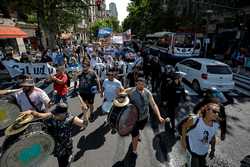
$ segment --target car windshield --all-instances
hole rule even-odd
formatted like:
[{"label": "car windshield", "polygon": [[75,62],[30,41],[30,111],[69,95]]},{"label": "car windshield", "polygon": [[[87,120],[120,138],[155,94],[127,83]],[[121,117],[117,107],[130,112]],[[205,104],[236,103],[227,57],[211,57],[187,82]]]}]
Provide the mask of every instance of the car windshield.
[{"label": "car windshield", "polygon": [[207,72],[211,74],[232,74],[232,72],[228,66],[218,65],[207,65]]},{"label": "car windshield", "polygon": [[193,43],[194,37],[190,34],[176,34],[174,38],[175,38],[174,45],[176,47],[190,48],[194,47]]}]

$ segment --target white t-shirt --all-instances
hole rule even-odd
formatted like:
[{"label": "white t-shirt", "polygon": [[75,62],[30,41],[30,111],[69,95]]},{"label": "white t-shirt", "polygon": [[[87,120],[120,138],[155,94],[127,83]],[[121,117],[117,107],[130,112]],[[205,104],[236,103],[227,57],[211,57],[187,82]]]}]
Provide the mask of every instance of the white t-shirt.
[{"label": "white t-shirt", "polygon": [[[190,147],[191,151],[199,155],[204,155],[208,153],[209,147],[209,143],[211,142],[212,138],[216,133],[219,127],[219,124],[214,122],[212,127],[205,124],[202,118],[196,118],[199,119],[199,120],[195,128],[189,131],[188,134],[188,143]],[[193,122],[195,122],[194,120]]]},{"label": "white t-shirt", "polygon": [[[29,95],[30,99],[37,108],[39,110],[38,112],[46,111],[45,110],[45,104],[47,105],[50,101],[50,99],[46,93],[46,92],[42,90],[39,88],[35,87],[31,94]],[[23,90],[22,90],[15,93],[14,94],[15,97],[19,106],[21,107],[22,111],[26,111],[30,109],[34,109],[32,105],[30,103],[25,93],[24,94]]]},{"label": "white t-shirt", "polygon": [[102,61],[100,57],[91,57],[90,63],[92,68],[94,68],[95,67],[97,63],[102,63]]},{"label": "white t-shirt", "polygon": [[93,48],[91,47],[87,47],[86,50],[88,55],[91,55],[89,54],[93,53]]},{"label": "white t-shirt", "polygon": [[122,88],[122,85],[120,81],[116,79],[115,79],[112,81],[111,81],[107,79],[105,79],[103,83],[104,92],[104,96],[107,101],[112,102],[117,95],[117,92],[116,92],[118,88]]}]

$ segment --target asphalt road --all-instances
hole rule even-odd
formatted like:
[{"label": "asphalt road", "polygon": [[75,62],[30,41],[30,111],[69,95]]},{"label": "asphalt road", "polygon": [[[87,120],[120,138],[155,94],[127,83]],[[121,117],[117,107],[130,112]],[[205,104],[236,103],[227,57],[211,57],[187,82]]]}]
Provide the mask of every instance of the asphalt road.
[{"label": "asphalt road", "polygon": [[[86,130],[77,133],[74,137],[74,161],[71,165],[75,167],[81,166],[92,167],[122,167],[122,165],[126,160],[126,154],[127,154],[130,142],[130,137],[121,137],[117,134],[113,135],[103,126],[106,116],[100,116],[92,123],[90,123]],[[235,104],[226,106],[226,110],[228,117],[228,131],[225,142],[218,140],[216,148],[216,157],[212,160],[208,160],[210,167],[240,167],[240,161],[246,156],[250,154],[250,149],[249,145],[250,141],[250,134],[248,133],[250,130],[250,115],[249,111],[250,105],[250,99],[236,96],[234,100]],[[138,152],[137,167],[181,167],[185,162],[185,156],[181,151],[179,141],[165,131],[164,133],[164,128],[160,128],[160,133],[154,133],[149,122],[147,127],[143,131],[141,135],[142,142],[140,143]],[[72,112],[76,114],[80,111],[78,99],[70,99],[70,107]],[[56,158],[50,157],[41,167],[56,166]],[[96,100],[96,107],[101,104],[101,100],[97,95]]]},{"label": "asphalt road", "polygon": [[[101,116],[99,115],[96,120],[87,127],[84,131],[80,131],[78,128],[74,128],[74,160],[72,164],[73,167],[123,167],[123,164],[127,162],[126,157],[130,143],[131,137],[121,137],[117,134],[111,134],[109,130],[103,126],[106,116]],[[218,141],[216,148],[216,154],[214,160],[208,160],[210,167],[240,167],[240,162],[245,156],[250,155],[250,146],[249,148],[250,140],[250,114],[249,110],[250,106],[250,98],[241,97],[237,94],[233,94],[234,98],[234,104],[226,105],[226,112],[228,116],[228,132],[225,141]],[[159,133],[154,133],[150,123],[149,123],[140,135],[142,140],[139,146],[138,152],[137,167],[181,167],[185,162],[185,157],[183,151],[181,153],[179,141],[161,128]],[[76,115],[80,114],[79,100],[76,98],[69,98],[69,104],[70,112]],[[51,155],[40,167],[56,167],[57,163],[56,159]],[[102,101],[99,96],[96,96],[95,108],[101,105]],[[195,102],[199,97],[192,94]],[[0,142],[4,141],[4,137],[0,137]]]}]

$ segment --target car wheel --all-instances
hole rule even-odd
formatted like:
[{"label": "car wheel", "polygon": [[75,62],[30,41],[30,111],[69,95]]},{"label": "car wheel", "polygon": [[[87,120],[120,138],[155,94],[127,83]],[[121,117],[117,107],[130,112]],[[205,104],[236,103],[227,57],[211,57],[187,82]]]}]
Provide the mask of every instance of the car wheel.
[{"label": "car wheel", "polygon": [[192,86],[194,90],[198,93],[202,92],[201,91],[200,85],[198,81],[196,80],[195,79],[192,83]]}]

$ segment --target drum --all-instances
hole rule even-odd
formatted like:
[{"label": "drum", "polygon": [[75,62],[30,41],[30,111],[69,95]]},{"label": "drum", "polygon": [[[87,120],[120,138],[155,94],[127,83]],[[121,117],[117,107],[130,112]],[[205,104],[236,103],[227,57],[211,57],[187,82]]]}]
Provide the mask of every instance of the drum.
[{"label": "drum", "polygon": [[27,128],[20,133],[7,137],[3,144],[2,153],[2,155],[0,161],[0,166],[7,167],[30,167],[37,166],[47,159],[49,155],[53,152],[55,144],[54,139],[48,134],[47,133],[47,129],[45,125],[41,122],[34,122],[29,124]]},{"label": "drum", "polygon": [[101,109],[102,107],[102,112],[105,113],[109,113],[112,107],[112,102],[106,101],[105,101],[102,106]]},{"label": "drum", "polygon": [[4,129],[12,124],[16,119],[19,115],[21,110],[18,105],[13,101],[15,100],[9,99],[0,99],[0,130],[3,129]]},{"label": "drum", "polygon": [[108,116],[108,121],[111,126],[117,130],[119,135],[122,136],[127,136],[132,130],[138,119],[139,114],[137,109],[133,104],[129,104],[123,107],[118,107],[112,106],[111,110]]}]

